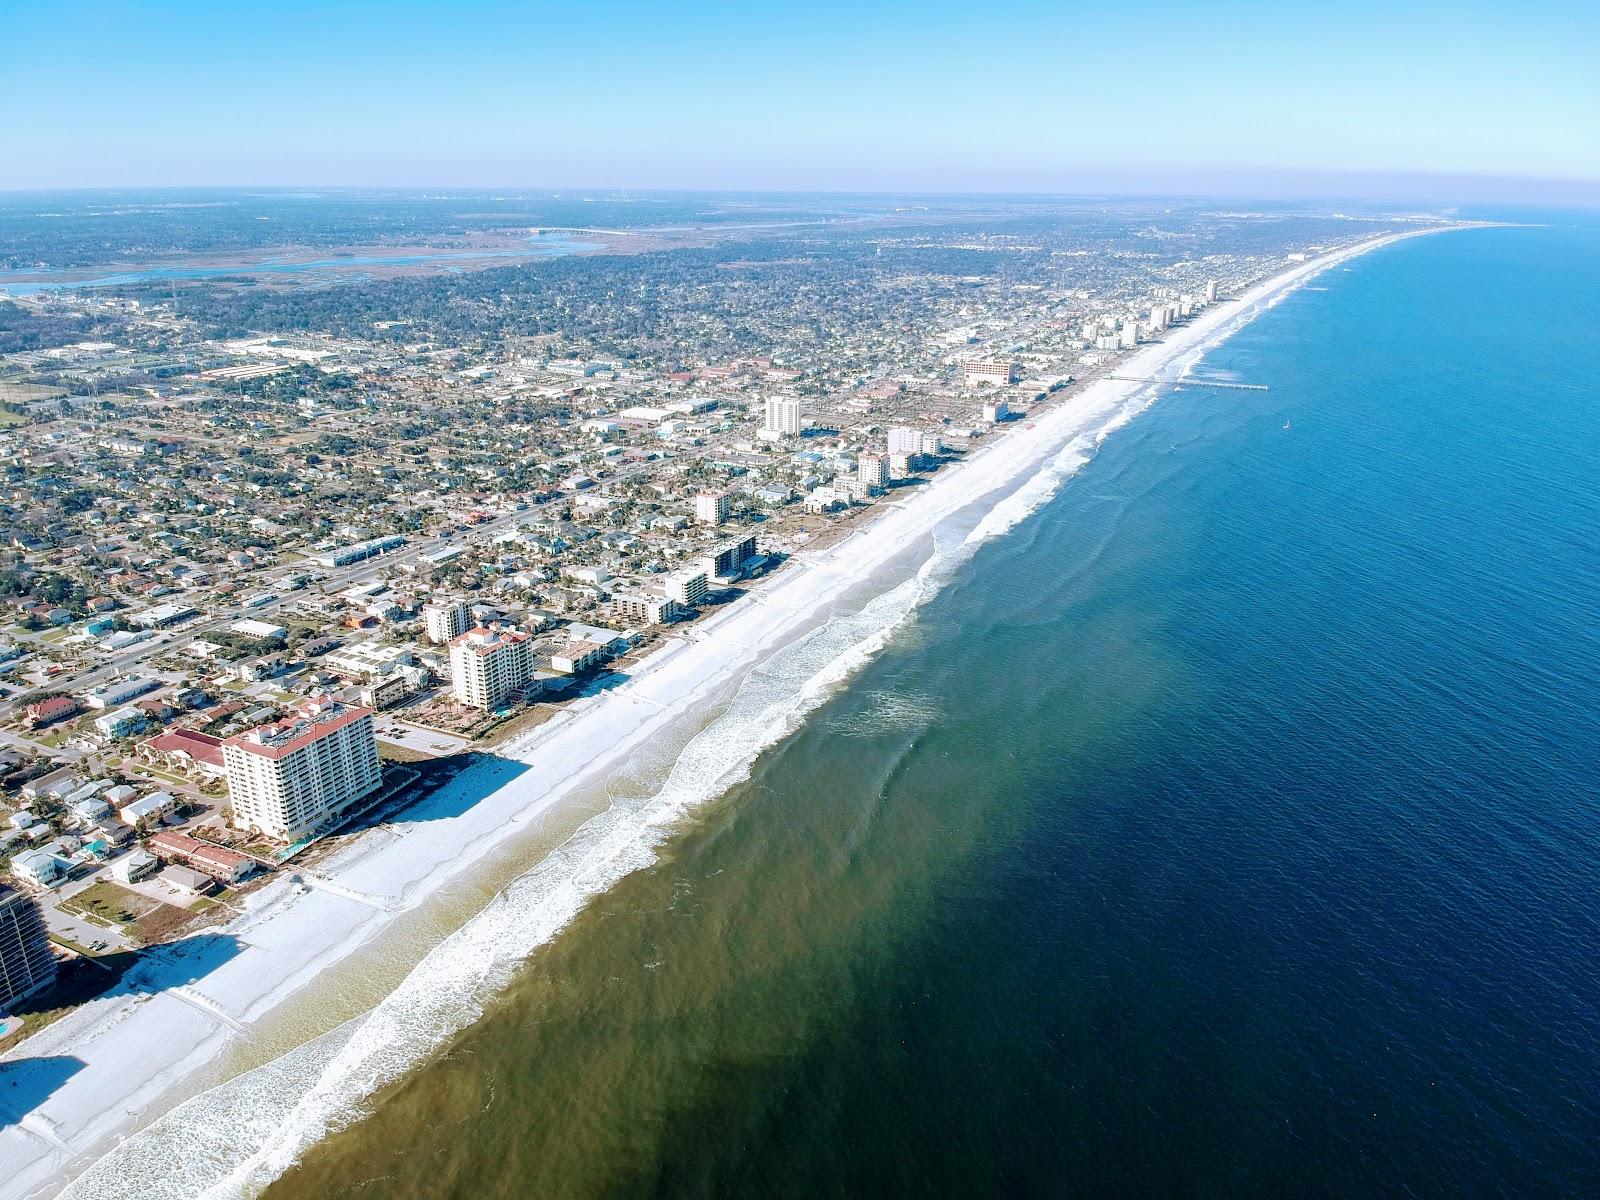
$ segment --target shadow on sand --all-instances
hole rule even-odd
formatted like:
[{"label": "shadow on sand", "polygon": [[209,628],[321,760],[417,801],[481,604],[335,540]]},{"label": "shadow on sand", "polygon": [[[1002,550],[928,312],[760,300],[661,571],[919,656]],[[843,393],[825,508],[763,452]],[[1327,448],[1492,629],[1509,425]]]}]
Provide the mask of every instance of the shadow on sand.
[{"label": "shadow on sand", "polygon": [[51,1056],[0,1063],[0,1129],[20,1123],[25,1116],[44,1103],[69,1079],[84,1068],[83,1060],[68,1056]]},{"label": "shadow on sand", "polygon": [[405,764],[417,775],[415,781],[372,810],[352,820],[325,840],[334,844],[368,829],[381,826],[399,826],[454,818],[464,814],[489,795],[507,785],[530,770],[529,764],[482,752],[471,751],[432,761]]},{"label": "shadow on sand", "polygon": [[[24,1018],[23,1038],[64,1011],[99,998],[151,995],[195,983],[237,955],[242,947],[232,935],[207,932],[148,949],[120,951],[92,958],[75,957],[62,964],[56,983],[47,989],[8,1006],[10,1014]],[[71,1056],[47,1056],[0,1063],[0,1129],[17,1122],[41,1105],[86,1064]]]}]

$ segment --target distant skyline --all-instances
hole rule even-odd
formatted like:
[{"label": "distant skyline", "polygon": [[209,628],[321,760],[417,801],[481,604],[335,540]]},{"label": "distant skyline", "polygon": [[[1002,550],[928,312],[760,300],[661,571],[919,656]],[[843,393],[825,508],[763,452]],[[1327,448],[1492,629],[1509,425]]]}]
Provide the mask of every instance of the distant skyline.
[{"label": "distant skyline", "polygon": [[815,3],[802,6],[595,4],[245,3],[55,4],[16,0],[0,8],[0,41],[7,46],[6,141],[0,188],[233,185],[567,187],[842,190],[1187,192],[1557,202],[1600,196],[1600,9],[1576,3],[1305,6],[1260,3],[1085,5],[999,0],[986,6]]}]

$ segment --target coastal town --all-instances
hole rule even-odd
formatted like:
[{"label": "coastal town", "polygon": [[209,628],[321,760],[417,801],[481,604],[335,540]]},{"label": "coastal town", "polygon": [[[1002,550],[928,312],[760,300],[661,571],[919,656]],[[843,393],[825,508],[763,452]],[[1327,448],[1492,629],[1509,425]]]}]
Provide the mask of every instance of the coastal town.
[{"label": "coastal town", "polygon": [[[849,286],[796,282],[807,244],[759,260],[722,246],[677,290],[658,280],[673,256],[590,259],[545,287],[549,264],[511,269],[541,285],[462,327],[414,315],[437,281],[399,281],[286,295],[325,312],[324,328],[270,328],[283,293],[261,287],[21,290],[0,300],[0,377],[4,631],[0,641],[0,1012],[18,1012],[0,1032],[0,1048],[107,988],[146,950],[224,923],[248,893],[281,872],[313,872],[320,853],[390,819],[481,755],[628,679],[634,666],[812,552],[832,546],[1124,362],[1286,266],[1372,234],[1323,224],[1314,243],[1297,226],[1248,250],[1197,254],[1139,230],[1090,254],[1074,225],[1056,236],[890,233],[846,246],[857,266]],[[392,315],[353,320],[353,298],[386,289]],[[879,268],[884,250],[910,241],[925,269]],[[240,330],[219,306],[243,303],[267,326]],[[1006,258],[1021,251],[1048,273],[1012,272]],[[475,272],[451,286],[480,286],[501,272]],[[987,269],[951,269],[972,250]]]}]

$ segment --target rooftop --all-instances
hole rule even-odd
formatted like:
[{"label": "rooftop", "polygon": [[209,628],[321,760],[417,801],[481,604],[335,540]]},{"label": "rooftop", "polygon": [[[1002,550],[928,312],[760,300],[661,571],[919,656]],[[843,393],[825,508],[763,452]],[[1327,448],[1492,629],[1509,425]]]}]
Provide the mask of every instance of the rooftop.
[{"label": "rooftop", "polygon": [[373,710],[325,699],[309,701],[299,706],[295,714],[227,739],[224,745],[258,756],[276,760],[281,759],[371,714]]}]

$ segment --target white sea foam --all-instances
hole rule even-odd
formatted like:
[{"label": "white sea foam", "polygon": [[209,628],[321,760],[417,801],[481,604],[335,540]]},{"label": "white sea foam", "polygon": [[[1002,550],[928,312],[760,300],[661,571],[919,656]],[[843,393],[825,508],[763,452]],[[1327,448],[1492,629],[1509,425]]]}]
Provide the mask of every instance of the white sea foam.
[{"label": "white sea foam", "polygon": [[[410,1071],[481,1014],[484,1005],[531,955],[570,922],[587,901],[631,872],[652,864],[662,840],[686,817],[745,777],[759,754],[782,739],[888,643],[896,631],[983,543],[1008,531],[1043,506],[1107,436],[1149,405],[1158,389],[1101,385],[1070,411],[1055,410],[1040,417],[1039,442],[1067,439],[1035,469],[1018,471],[987,455],[962,470],[991,492],[955,489],[956,502],[928,508],[946,522],[982,499],[988,506],[963,538],[953,524],[932,526],[932,551],[913,575],[853,611],[836,612],[826,622],[775,650],[755,644],[747,650],[754,660],[726,708],[683,748],[660,787],[642,796],[615,795],[610,807],[499,894],[485,909],[437,945],[371,1012],[178,1106],[104,1156],[61,1194],[85,1200],[127,1196],[231,1199],[255,1194],[290,1166],[306,1148],[355,1118],[371,1094]],[[1173,381],[1261,308],[1258,300],[1194,335],[1178,354],[1152,363]],[[836,551],[805,566],[825,578],[855,579],[860,568]],[[782,601],[762,596],[748,603]]]}]

